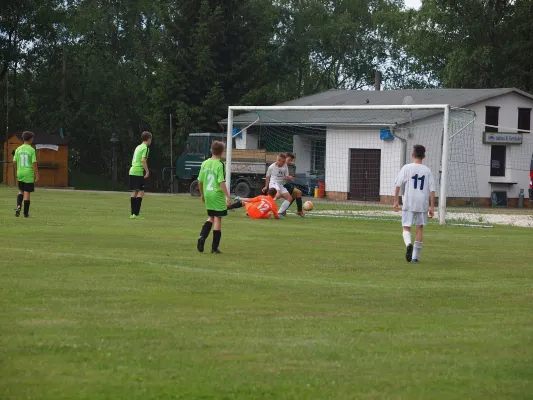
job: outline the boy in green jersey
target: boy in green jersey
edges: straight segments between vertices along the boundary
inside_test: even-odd
[[[132,165],[129,172],[129,188],[131,192],[130,202],[131,206],[131,212],[130,219],[145,219],[139,215],[144,194],[145,184],[144,180],[149,178],[149,171],[147,163],[149,152],[149,147],[152,141],[152,134],[145,130],[141,135],[142,143],[135,148],[132,160]]]
[[[220,160],[225,147],[224,142],[214,141],[211,146],[212,157],[202,163],[198,179],[202,202],[206,205],[208,220],[204,223],[197,241],[197,247],[198,251],[203,252],[205,242],[214,224],[212,248],[211,253],[220,254],[219,246],[221,238],[221,227],[222,217],[227,215],[227,206],[231,205],[231,199],[225,181],[225,164]]]
[[[13,160],[16,170],[18,182],[19,193],[17,197],[17,206],[15,210],[15,216],[19,218],[22,204],[24,200],[24,217],[29,217],[30,199],[30,193],[34,191],[34,183],[39,180],[39,174],[36,157],[36,152],[32,145],[34,133],[29,131],[24,131],[22,135],[23,144],[16,149]]]

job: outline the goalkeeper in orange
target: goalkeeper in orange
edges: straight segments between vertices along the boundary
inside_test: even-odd
[[[268,195],[261,195],[254,198],[236,198],[234,203],[228,207],[228,210],[244,207],[246,207],[247,213],[248,216],[253,219],[269,219],[271,212],[277,220],[282,218],[282,216],[278,214],[277,206],[274,199],[278,191],[273,187],[268,190]]]

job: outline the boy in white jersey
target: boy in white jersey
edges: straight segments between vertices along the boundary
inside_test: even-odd
[[[275,188],[278,193],[276,198],[282,197],[285,199],[280,208],[279,213],[285,216],[285,213],[292,201],[292,197],[286,188],[284,187],[285,181],[294,179],[289,174],[289,170],[286,164],[286,156],[284,153],[280,153],[277,158],[277,161],[269,166],[266,174],[265,187],[262,192],[266,194],[269,188]]]
[[[421,145],[414,145],[412,157],[414,162],[403,166],[395,181],[395,194],[393,210],[397,213],[399,206],[398,202],[400,191],[402,192],[402,216],[403,236],[406,247],[406,253],[405,257],[408,262],[418,262],[419,255],[423,245],[423,229],[428,220],[428,212],[431,219],[434,215],[435,191],[435,182],[431,170],[426,166],[421,163],[425,157],[425,148]],[[411,239],[411,225],[416,224],[416,238],[413,246]]]

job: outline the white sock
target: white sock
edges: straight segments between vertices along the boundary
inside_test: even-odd
[[[423,246],[423,242],[414,241],[414,249],[412,257],[414,259],[418,259],[420,251],[421,251]]]
[[[279,212],[282,213],[287,210],[291,203],[289,201],[285,200],[282,204],[280,208]]]
[[[404,242],[406,246],[406,247],[412,243],[411,240],[411,232],[409,231],[403,231],[403,236]]]

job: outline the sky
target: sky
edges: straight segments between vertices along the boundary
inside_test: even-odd
[[[406,8],[412,8],[419,9],[421,5],[421,0],[404,0]]]

